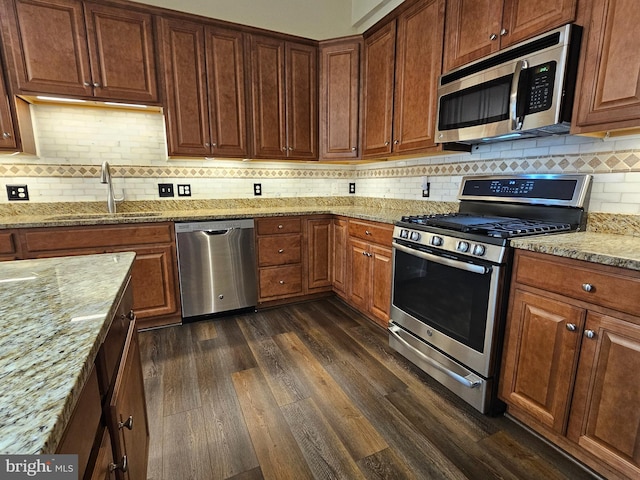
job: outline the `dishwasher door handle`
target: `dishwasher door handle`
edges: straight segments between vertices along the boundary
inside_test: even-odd
[[[218,230],[202,230],[203,233],[210,236],[221,235],[225,235],[229,233],[233,230],[235,230],[235,228],[228,228],[230,229]]]

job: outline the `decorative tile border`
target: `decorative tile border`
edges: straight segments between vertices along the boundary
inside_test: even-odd
[[[249,167],[239,163],[237,168],[232,166],[214,167],[140,166],[112,165],[112,174],[117,177],[140,178],[216,178],[237,179],[248,178],[281,179],[308,178],[343,179],[391,178],[400,177],[540,173],[611,173],[640,171],[640,152],[633,150],[626,151],[563,155],[540,157],[526,157],[518,159],[489,159],[427,164],[432,158],[424,159],[425,165],[392,165],[386,167],[384,163],[368,166],[330,166],[324,167],[320,164],[305,164],[298,167],[282,167],[262,166],[255,164]],[[0,176],[9,177],[39,177],[94,178],[100,176],[100,166],[76,164],[0,164]]]

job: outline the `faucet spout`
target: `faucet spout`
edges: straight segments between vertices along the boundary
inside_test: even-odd
[[[101,168],[101,184],[107,184],[107,207],[109,213],[116,213],[116,202],[124,200],[124,197],[120,199],[116,199],[114,192],[109,163],[107,161],[103,161]]]

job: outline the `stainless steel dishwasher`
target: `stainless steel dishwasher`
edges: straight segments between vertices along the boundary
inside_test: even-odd
[[[179,223],[175,223],[178,260],[179,278],[183,319],[187,320],[206,315],[251,307],[257,305],[257,283],[255,257],[254,226],[254,219],[231,220]]]

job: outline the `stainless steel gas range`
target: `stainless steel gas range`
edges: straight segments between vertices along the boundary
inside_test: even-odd
[[[390,346],[484,414],[501,412],[501,404],[496,398],[498,372],[510,277],[512,252],[508,242],[511,237],[574,231],[583,229],[586,218],[584,206],[592,178],[587,175],[518,175],[518,176],[463,177],[458,197],[460,204],[458,213],[404,217],[395,225],[393,237],[393,285],[389,330]]]

